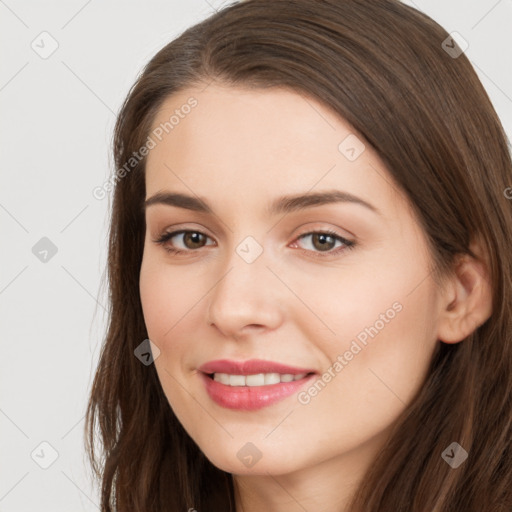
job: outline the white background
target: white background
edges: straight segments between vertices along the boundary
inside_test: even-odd
[[[116,113],[142,66],[163,46],[189,26],[205,18],[223,3],[210,0],[178,1],[74,0],[70,1],[0,0],[0,101],[1,109],[0,136],[2,185],[0,189],[1,254],[0,269],[0,322],[1,332],[0,389],[0,512],[31,511],[98,511],[98,493],[88,476],[83,444],[84,412],[106,324],[106,289],[101,287],[106,263],[108,199],[96,200],[91,191],[104,183],[112,171],[110,144]],[[449,32],[458,31],[469,44],[467,54],[489,94],[510,139],[512,131],[512,1],[415,0],[406,2],[429,14]],[[44,263],[33,254],[32,247],[45,236],[58,248],[56,254]],[[48,50],[52,40],[40,41],[44,30],[59,44],[57,50],[44,60],[31,48],[33,41]],[[52,449],[39,443],[49,443],[59,457],[45,470],[34,461],[51,463]]]

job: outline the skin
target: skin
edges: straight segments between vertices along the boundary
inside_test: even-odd
[[[169,404],[187,432],[214,465],[233,474],[238,493],[237,511],[343,511],[354,489],[389,435],[392,426],[423,384],[431,357],[441,340],[450,344],[460,341],[491,315],[490,294],[483,266],[475,261],[465,260],[456,274],[440,288],[431,277],[431,260],[423,233],[403,193],[395,186],[387,169],[369,144],[355,161],[348,160],[337,147],[354,130],[342,119],[313,99],[285,89],[253,90],[217,84],[189,89],[168,97],[154,120],[153,128],[164,122],[193,95],[199,103],[149,152],[146,171],[146,198],[167,190],[202,197],[212,208],[216,215],[195,212],[174,206],[155,204],[146,209],[146,238],[140,276],[140,294],[149,337],[161,352],[154,363]],[[205,362],[221,358],[240,360],[259,358],[316,370],[321,377],[366,327],[373,326],[396,302],[402,307],[355,356],[306,404],[299,403],[297,394],[255,412],[224,409],[210,399],[196,369]],[[287,194],[315,192],[332,189],[347,191],[376,206],[378,214],[356,203],[333,203],[270,217],[265,210],[274,198]],[[322,251],[313,234],[299,240],[299,235],[329,229],[357,244],[334,256]],[[175,256],[153,241],[163,233],[180,229],[198,231],[207,235],[197,244],[179,234],[165,244],[190,252]],[[242,260],[235,248],[249,235],[264,249],[252,264]],[[249,441],[262,453],[261,459],[249,469],[236,454]],[[332,252],[343,244],[330,240],[325,250]]]

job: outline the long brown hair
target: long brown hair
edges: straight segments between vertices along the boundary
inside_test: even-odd
[[[101,483],[101,510],[160,512],[166,510],[233,511],[235,486],[231,475],[213,466],[180,425],[163,392],[154,365],[145,366],[133,355],[136,348],[147,336],[139,294],[139,278],[145,235],[145,220],[141,208],[145,195],[145,157],[127,169],[126,163],[147,141],[154,116],[164,100],[177,91],[216,80],[229,85],[260,88],[285,87],[317,99],[351,124],[361,138],[378,153],[398,185],[410,200],[426,234],[438,277],[450,273],[457,254],[475,255],[469,243],[479,237],[487,254],[493,309],[491,317],[462,342],[453,344],[439,342],[423,386],[398,420],[391,437],[362,482],[350,510],[370,512],[421,512],[462,511],[511,512],[512,506],[512,212],[509,192],[512,185],[511,153],[504,130],[484,88],[465,55],[446,51],[458,47],[443,28],[424,14],[395,0],[251,0],[230,5],[185,31],[151,58],[129,93],[116,120],[113,148],[116,168],[126,171],[116,174],[109,235],[108,276],[110,305],[108,330],[93,383],[87,411],[85,437],[90,462]],[[453,470],[440,455],[455,440],[470,454],[461,466]],[[95,433],[99,434],[102,446],[100,458]]]

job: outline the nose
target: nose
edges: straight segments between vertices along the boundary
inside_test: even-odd
[[[207,320],[209,324],[215,326],[225,337],[237,338],[255,331],[263,331],[277,329],[282,322],[284,316],[285,292],[284,287],[267,265],[271,267],[264,251],[255,261],[248,263],[233,250],[231,257],[226,260],[223,268],[222,277],[217,281],[208,297],[208,307]]]

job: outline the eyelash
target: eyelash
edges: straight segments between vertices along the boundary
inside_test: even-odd
[[[335,232],[328,229],[320,231],[313,231],[305,233],[297,237],[296,240],[301,239],[310,235],[319,234],[327,235],[341,242],[344,246],[324,252],[320,251],[314,251],[306,249],[299,249],[305,252],[321,258],[337,255],[344,251],[353,249],[356,245],[356,242],[348,240],[338,235],[336,232]],[[168,240],[179,234],[194,233],[198,233],[209,238],[208,235],[196,230],[179,230],[172,232],[165,232],[152,242],[154,242],[162,246],[169,254],[178,255],[197,251],[197,249],[182,250],[170,247],[164,245]]]

